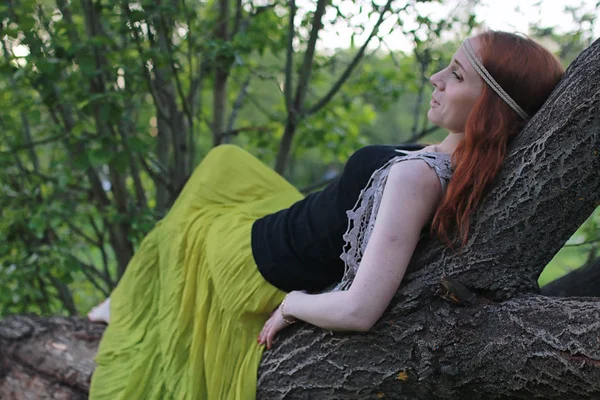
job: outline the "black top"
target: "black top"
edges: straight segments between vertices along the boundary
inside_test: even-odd
[[[343,277],[344,263],[339,257],[344,243],[343,236],[347,228],[348,222],[346,211],[353,208],[362,190],[367,184],[373,172],[381,167],[388,161],[398,155],[397,149],[418,150],[421,146],[389,146],[376,145],[364,147],[355,152],[349,159],[341,176],[323,190],[309,195],[288,208],[256,220],[252,227],[251,241],[254,258],[259,270],[265,279],[278,288],[285,291],[299,290],[320,291],[337,282]]]

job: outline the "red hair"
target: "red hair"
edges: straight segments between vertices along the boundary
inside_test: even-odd
[[[508,143],[527,123],[484,82],[483,90],[467,118],[464,138],[454,151],[452,159],[455,170],[446,192],[434,216],[431,228],[441,240],[454,249],[452,237],[461,241],[461,248],[467,243],[469,228],[469,217],[487,192],[500,169],[506,154]],[[546,49],[531,39],[506,32],[487,31],[475,37],[481,44],[478,56],[484,66],[505,91],[521,106],[529,116],[533,116],[542,106],[564,73],[564,69],[558,59]]]

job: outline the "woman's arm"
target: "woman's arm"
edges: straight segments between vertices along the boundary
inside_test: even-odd
[[[433,215],[436,207],[442,196],[442,189],[437,174],[423,160],[408,160],[395,164],[392,168],[388,177],[374,228],[356,276],[349,290],[315,295],[310,295],[299,292],[291,292],[286,299],[283,311],[286,316],[297,318],[320,327],[333,330],[346,330],[365,331],[370,329],[383,313],[397,290],[419,239],[421,230]],[[269,329],[267,323],[258,341],[270,343],[275,334],[282,326],[280,321]],[[281,313],[279,308],[273,316],[277,319]]]

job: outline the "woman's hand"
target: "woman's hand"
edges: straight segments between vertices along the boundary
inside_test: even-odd
[[[266,344],[267,349],[271,349],[274,337],[278,332],[287,327],[291,325],[283,319],[282,311],[280,310],[281,304],[271,315],[269,319],[266,322],[258,338],[258,342],[261,344]]]

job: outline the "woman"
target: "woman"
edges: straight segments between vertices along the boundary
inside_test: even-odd
[[[509,141],[540,108],[564,72],[556,57],[530,39],[506,33],[489,31],[467,40],[456,52],[450,65],[430,78],[434,89],[427,118],[450,132],[441,143],[416,152],[399,152],[389,146],[370,146],[355,153],[348,162],[340,180],[323,190],[304,199],[290,184],[247,153],[233,146],[222,146],[211,151],[196,170],[168,214],[145,238],[111,297],[109,325],[100,344],[90,398],[150,399],[155,398],[240,399],[255,398],[257,371],[264,346],[270,349],[276,333],[298,319],[327,329],[366,331],[378,320],[396,292],[423,229],[429,226],[451,247],[455,235],[465,244],[470,216],[499,170]],[[90,314],[90,319],[107,319],[108,302]],[[334,290],[318,294],[306,294],[324,290],[342,279]]]

